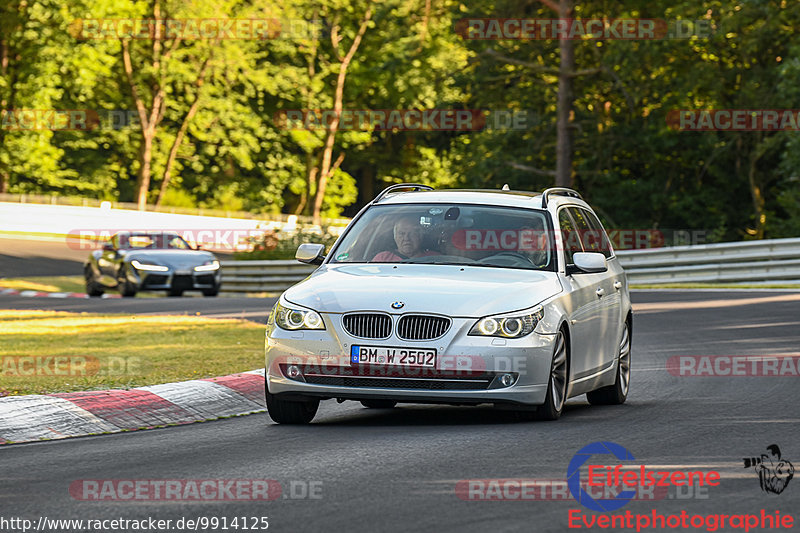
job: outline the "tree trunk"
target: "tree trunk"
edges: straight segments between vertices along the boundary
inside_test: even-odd
[[[560,59],[558,83],[557,114],[556,179],[556,186],[565,187],[571,187],[573,179],[572,172],[572,126],[571,122],[573,101],[573,78],[575,70],[574,47],[573,41],[562,36],[559,43],[560,51]],[[559,0],[559,18],[568,20],[572,15],[572,0]]]
[[[348,67],[354,56],[366,31],[372,12],[372,6],[368,7],[357,33],[346,55],[341,60],[335,91],[334,104],[335,116],[328,126],[325,141],[320,168],[317,188],[314,199],[313,212],[313,224],[320,224],[321,210],[328,178],[333,174],[337,165],[332,163],[333,148],[342,110],[343,92]],[[342,153],[336,161],[341,165]],[[335,41],[334,46],[339,46]]]
[[[308,152],[306,155],[306,180],[305,189],[302,191],[299,203],[294,212],[295,215],[299,215],[306,214],[306,210],[308,205],[308,200],[312,194],[312,187],[316,180],[316,176],[319,169],[315,158],[313,152]]]
[[[146,130],[142,132],[142,145],[140,151],[140,167],[136,185],[137,203],[137,208],[142,211],[146,210],[147,200],[147,196],[149,189],[151,173],[152,145],[155,131]]]

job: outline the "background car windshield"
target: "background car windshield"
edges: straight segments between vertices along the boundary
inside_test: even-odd
[[[550,270],[553,262],[548,227],[544,212],[528,209],[462,204],[405,204],[373,207],[354,223],[334,252],[333,263],[403,263],[448,264],[545,270]]]

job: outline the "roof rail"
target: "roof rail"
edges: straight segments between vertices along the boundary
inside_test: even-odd
[[[553,187],[545,190],[542,194],[542,209],[546,208],[549,196],[564,196],[576,198],[583,200],[582,196],[578,192],[574,190],[569,188],[559,187]]]
[[[431,191],[435,189],[431,186],[415,183],[403,183],[390,186],[385,189],[378,194],[372,202],[372,203],[376,203],[382,199],[387,195],[392,192],[396,191],[400,189],[411,189],[416,191],[427,190]]]

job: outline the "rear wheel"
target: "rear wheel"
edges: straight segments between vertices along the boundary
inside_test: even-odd
[[[363,406],[367,408],[378,409],[390,409],[395,407],[397,403],[396,401],[379,399],[373,399],[371,400],[363,400],[360,402]]]
[[[266,382],[265,385],[266,406],[270,417],[274,422],[281,424],[308,424],[314,417],[318,409],[319,404],[319,400],[297,401],[283,400],[272,394],[266,388]]]
[[[100,285],[94,280],[94,276],[91,267],[87,266],[84,271],[85,279],[86,294],[91,297],[98,297],[103,295],[104,291]]]
[[[618,366],[615,383],[611,385],[587,393],[587,398],[590,404],[595,405],[619,405],[625,402],[628,394],[631,371],[631,339],[630,322],[626,321],[623,331],[619,346],[618,361]]]

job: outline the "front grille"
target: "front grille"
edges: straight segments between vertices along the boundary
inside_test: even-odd
[[[407,340],[429,340],[438,338],[444,335],[449,329],[451,322],[449,318],[426,315],[405,315],[399,320],[397,328],[397,336],[402,339]]]
[[[193,280],[191,275],[174,275],[172,281],[171,289],[191,289],[193,286]]]
[[[491,377],[472,379],[464,379],[442,380],[438,379],[384,378],[352,377],[338,376],[305,375],[305,382],[312,384],[360,388],[382,388],[428,390],[487,390],[492,380]]]
[[[384,339],[389,337],[391,333],[391,318],[389,315],[376,313],[357,313],[343,316],[343,325],[345,330],[351,335],[355,337],[375,339]]]
[[[150,274],[145,277],[143,283],[143,287],[166,285],[168,281],[168,276],[159,274]]]

